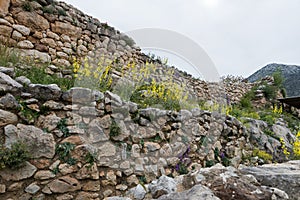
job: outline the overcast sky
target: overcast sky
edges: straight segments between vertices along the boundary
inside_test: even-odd
[[[188,0],[184,1],[180,0],[86,0],[64,0],[86,13],[100,20],[100,22],[106,22],[122,32],[125,32],[143,28],[160,28],[175,31],[188,37],[199,44],[205,51],[213,61],[220,75],[232,74],[247,77],[260,68],[269,63],[300,64],[300,0]]]

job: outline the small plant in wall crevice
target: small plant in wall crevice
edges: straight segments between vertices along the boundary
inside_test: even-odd
[[[6,168],[15,169],[21,168],[24,165],[26,161],[30,160],[31,156],[28,149],[28,146],[24,143],[20,141],[19,142],[13,143],[11,146],[11,148],[7,148],[2,146],[0,146],[0,169]]]
[[[71,150],[72,152],[75,148],[75,144],[70,143],[68,142],[64,142],[66,143],[57,144],[56,147],[55,151],[61,161],[65,162],[70,165],[72,165],[76,164],[77,160],[76,159],[71,157]]]

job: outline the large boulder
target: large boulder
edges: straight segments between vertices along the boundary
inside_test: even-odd
[[[22,85],[14,80],[9,76],[8,75],[1,72],[0,73],[0,91],[5,92],[13,92],[11,93],[19,92],[23,87]]]
[[[40,84],[30,84],[28,87],[30,93],[34,94],[36,98],[44,100],[59,100],[62,94],[62,92],[60,88],[55,84],[44,85]]]
[[[0,108],[3,109],[9,109],[18,110],[16,109],[20,108],[20,106],[18,102],[17,101],[14,96],[8,93],[9,94],[7,94],[4,96],[0,98]]]
[[[0,35],[2,35],[6,37],[10,37],[13,30],[12,27],[11,27],[4,25],[0,25]]]
[[[151,193],[153,198],[157,198],[163,195],[168,194],[175,192],[176,192],[177,188],[177,184],[175,180],[171,178],[164,175],[157,180],[152,181],[149,185],[149,189]]]
[[[76,103],[90,103],[92,100],[92,92],[91,90],[87,88],[78,87],[74,87],[69,90],[63,93],[62,98],[65,101]]]
[[[63,34],[73,37],[79,37],[77,36],[81,35],[82,29],[78,27],[76,27],[70,24],[71,23],[66,23],[57,21],[55,23],[51,24],[51,30],[55,33],[59,34]]]
[[[48,188],[54,193],[65,193],[70,192],[77,191],[81,189],[81,186],[79,182],[75,179],[68,176],[63,176],[65,177],[61,177],[58,179],[54,180],[47,185]]]
[[[35,12],[20,12],[15,16],[18,23],[25,26],[29,28],[33,31],[33,30],[38,31],[43,31],[48,29],[49,28],[50,28],[49,22],[43,17]]]
[[[33,126],[29,126],[21,124],[16,125],[18,126],[11,125],[7,125],[4,129],[5,139],[5,147],[10,148],[12,144],[18,142],[18,141],[22,141],[28,145],[30,153],[33,158],[39,158],[44,157],[49,158],[53,158],[55,154],[55,141],[53,135],[48,133],[43,132],[42,130]]]
[[[26,57],[28,56],[34,59],[34,60],[38,60],[43,63],[47,63],[51,61],[51,59],[50,55],[44,52],[41,52],[35,49],[29,49],[31,50],[25,49],[27,50],[21,50],[20,53],[21,56]]]
[[[290,199],[299,199],[300,193],[300,160],[296,160],[294,161],[290,161],[286,163],[276,164],[268,164],[256,167],[241,167],[241,172],[245,174],[250,174],[254,175],[259,182],[264,185],[278,188],[284,191],[289,195]]]
[[[186,191],[183,192],[173,193],[166,195],[161,196],[158,200],[168,200],[172,199],[189,200],[219,200],[221,199],[216,196],[215,196],[213,192],[208,188],[204,186],[200,185],[195,185],[190,189]]]
[[[25,165],[22,167],[18,169],[10,169],[6,168],[2,170],[0,170],[0,174],[1,178],[7,181],[17,181],[25,179],[32,177],[37,170],[37,168],[33,165],[28,162],[25,162]]]
[[[215,195],[221,199],[233,199],[238,200],[242,199],[247,200],[254,200],[277,199],[288,199],[288,195],[283,191],[279,189],[275,188],[271,188],[264,186],[260,185],[260,184],[253,175],[247,173],[243,174],[237,169],[232,167],[225,167],[220,164],[218,164],[210,168],[203,168],[196,172],[192,174],[193,181],[184,181],[187,182],[193,182],[196,184],[201,184],[211,189]]]
[[[0,109],[0,127],[2,127],[8,124],[14,124],[18,122],[18,119],[17,115],[16,115],[13,113],[3,110]]]

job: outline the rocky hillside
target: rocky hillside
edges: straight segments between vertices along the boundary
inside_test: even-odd
[[[279,71],[281,72],[284,79],[283,85],[286,90],[288,98],[289,97],[296,96],[300,96],[300,66],[293,65],[277,64],[273,63],[275,64],[271,64],[267,65],[253,74],[246,79],[250,81],[250,82],[254,82],[259,80],[266,76],[270,76],[275,72]]]

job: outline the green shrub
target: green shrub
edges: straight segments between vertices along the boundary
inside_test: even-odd
[[[139,176],[138,178],[139,180],[139,182],[141,185],[145,185],[147,182],[147,180],[145,176]]]
[[[250,99],[246,97],[243,97],[243,99],[242,97],[240,101],[241,107],[245,108],[249,108],[247,109],[252,108],[252,104]]]
[[[74,86],[74,79],[70,79],[58,77],[56,74],[52,75],[50,75],[45,72],[46,68],[45,66],[33,66],[30,68],[24,69],[16,68],[16,76],[25,76],[29,79],[30,79],[32,83],[37,84],[56,84],[64,91],[68,90],[69,89]]]
[[[269,129],[266,129],[263,131],[264,133],[265,134],[272,137],[274,136],[274,132]]]
[[[277,70],[279,71],[274,72],[272,75],[274,79],[274,85],[278,87],[279,88],[281,88],[283,83],[284,79],[282,75],[281,71]]]
[[[285,99],[287,97],[287,93],[285,88],[282,88],[280,92],[281,92],[282,95]]]
[[[185,174],[189,174],[187,173],[189,172],[186,164],[182,162],[181,162],[179,163],[178,164],[178,168],[177,172],[181,175]]]
[[[273,158],[273,156],[266,152],[262,150],[256,149],[254,149],[253,152],[253,156],[256,156],[266,161],[271,161]]]
[[[298,131],[300,127],[300,123],[299,118],[289,113],[285,112],[283,114],[283,119],[287,122],[288,128],[296,134]]]
[[[276,121],[277,117],[278,119],[278,114],[271,112],[261,112],[259,113],[260,117],[261,120],[266,122],[269,126],[273,125]]]
[[[66,118],[62,119],[58,122],[57,127],[63,134],[64,137],[66,137],[70,136],[69,129],[67,128],[66,119],[64,119]]]
[[[260,119],[260,117],[258,113],[254,110],[253,109],[245,108],[237,106],[237,107],[235,106],[231,109],[230,109],[228,114],[235,117],[236,118],[241,121],[244,121],[240,118],[246,117],[247,118],[257,119]]]
[[[257,86],[254,87],[250,89],[252,90],[249,91],[245,94],[244,95],[241,99],[240,102],[240,106],[243,108],[250,109],[252,108],[252,104],[251,101],[255,99],[255,91],[257,90]]]
[[[6,148],[2,146],[0,148],[0,169],[7,168],[5,167],[12,169],[17,169],[23,166],[27,160],[28,161],[31,157],[28,148],[26,144],[21,142],[16,142],[18,143],[13,143],[11,146],[11,148]]]
[[[228,166],[232,163],[231,162],[227,157],[223,157],[222,159],[221,157],[221,163],[225,166],[227,167]]]
[[[116,137],[120,135],[121,134],[121,130],[116,121],[114,120],[113,119],[110,127],[110,137]]]
[[[71,155],[71,151],[74,150],[75,146],[74,144],[67,142],[59,144],[58,145],[57,143],[55,151],[61,161],[68,163],[69,165],[73,165],[76,164],[76,159],[72,158]]]
[[[155,107],[168,110],[174,110],[179,111],[181,108],[180,101],[175,98],[171,98],[176,94],[172,94],[172,91],[168,89],[163,89],[165,90],[160,92],[162,93],[157,95],[153,94],[149,95],[145,94],[147,90],[150,94],[153,90],[153,85],[142,85],[134,91],[130,99],[131,101],[136,103],[140,105],[141,108],[154,107]],[[155,88],[159,88],[161,86],[157,85],[156,84]],[[157,92],[152,92],[155,93]]]
[[[42,8],[42,9],[44,13],[55,14],[55,10],[56,11],[54,7],[51,5],[47,6],[46,6]]]
[[[62,16],[66,16],[67,14],[65,10],[63,9],[58,9],[58,14]]]
[[[211,166],[215,165],[215,161],[213,160],[207,160],[205,164],[205,167],[213,167]]]
[[[33,9],[29,1],[25,1],[22,5],[22,8],[24,11],[31,12],[33,11]]]
[[[90,152],[89,151],[85,157],[85,160],[88,164],[89,162],[89,167],[91,167],[97,160],[97,155],[94,151],[93,153]]]
[[[263,89],[263,92],[265,96],[268,100],[274,100],[276,97],[277,93],[277,89],[276,87],[272,85],[267,85],[267,83]]]

